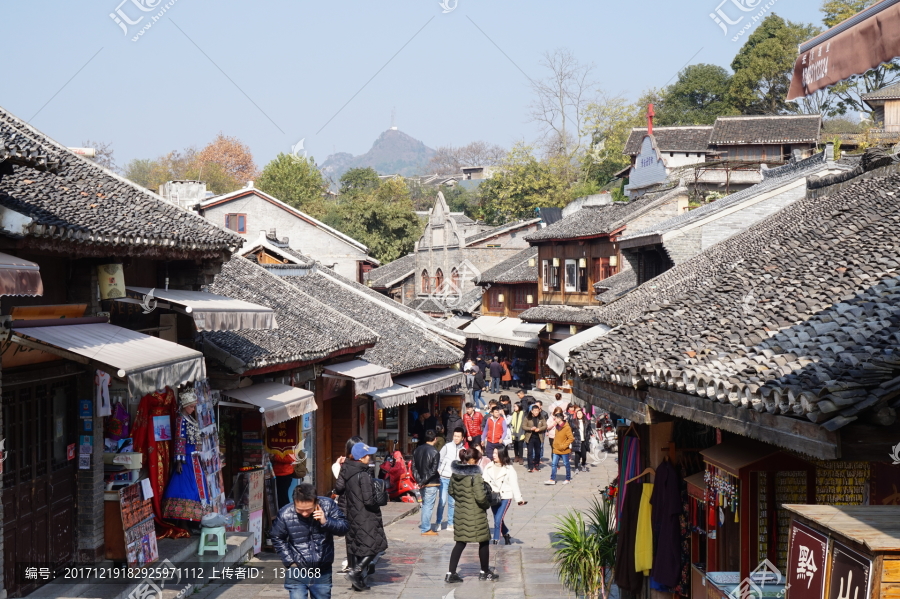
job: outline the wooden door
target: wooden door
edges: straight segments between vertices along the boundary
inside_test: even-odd
[[[77,439],[76,417],[77,399],[74,389],[74,377],[48,382],[3,388],[3,425],[7,451],[3,474],[4,538],[4,585],[10,597],[18,597],[32,592],[40,583],[24,584],[16,575],[16,564],[24,562],[40,566],[57,566],[73,562],[75,557],[75,460],[67,460],[67,447]]]

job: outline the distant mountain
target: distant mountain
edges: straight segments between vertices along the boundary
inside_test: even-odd
[[[344,173],[351,168],[363,167],[373,167],[380,175],[399,174],[406,176],[424,174],[434,151],[422,142],[398,130],[390,129],[382,133],[376,140],[369,151],[362,155],[353,157],[350,153],[342,152],[328,156],[320,167],[324,175],[336,184]]]

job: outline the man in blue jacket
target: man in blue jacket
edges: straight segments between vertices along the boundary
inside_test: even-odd
[[[286,568],[285,577],[285,587],[289,592],[290,599],[330,599],[332,588],[332,566],[334,559],[334,535],[343,536],[349,528],[349,523],[337,504],[329,498],[317,496],[312,484],[304,483],[296,487],[293,494],[293,502],[280,510],[270,532],[273,545]]]

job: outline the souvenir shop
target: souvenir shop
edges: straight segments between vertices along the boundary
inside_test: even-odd
[[[537,366],[539,358],[539,346],[537,338],[532,339],[492,340],[474,339],[470,338],[467,342],[466,351],[466,359],[473,358],[481,358],[489,364],[495,355],[502,361],[507,359],[511,366],[510,371],[513,379],[510,383],[511,388],[531,388],[536,382]]]
[[[630,424],[619,428],[619,478],[605,493],[614,499],[619,525],[616,578],[622,597],[681,597],[723,599],[733,596],[742,584],[765,589],[762,594],[740,595],[759,597],[823,597],[836,595],[809,595],[787,588],[786,573],[797,571],[800,548],[792,521],[797,513],[824,508],[824,504],[855,507],[869,503],[870,463],[815,459],[765,443],[691,421],[678,418],[652,424]]]

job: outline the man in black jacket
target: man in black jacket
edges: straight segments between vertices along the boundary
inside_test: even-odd
[[[331,596],[332,580],[332,566],[334,559],[334,535],[342,536],[348,531],[349,523],[335,501],[325,497],[317,497],[314,486],[303,482],[295,488],[292,503],[282,508],[270,531],[272,543],[287,570],[285,572],[285,588],[289,591],[290,599],[323,599]]]
[[[440,490],[440,477],[439,473],[440,455],[435,448],[436,433],[432,430],[427,430],[425,434],[425,444],[418,447],[413,454],[413,475],[421,490],[422,500],[420,529],[423,536],[434,536],[439,533],[432,531],[431,519],[437,497]]]

